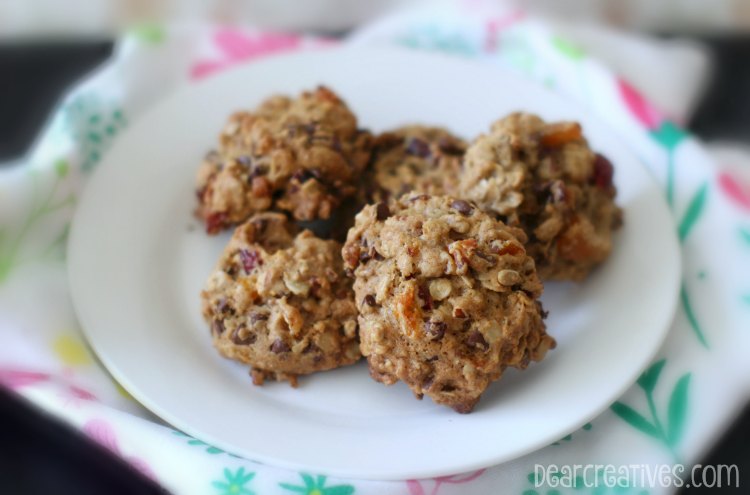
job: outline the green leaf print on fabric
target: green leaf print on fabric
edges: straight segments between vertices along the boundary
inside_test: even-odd
[[[60,199],[56,198],[61,185],[68,176],[69,168],[68,162],[64,160],[59,160],[54,164],[55,172],[54,181],[46,193],[40,195],[37,172],[33,170],[29,175],[32,185],[32,199],[30,208],[18,229],[12,229],[8,225],[0,226],[0,284],[6,281],[11,272],[19,266],[27,262],[48,258],[56,252],[62,253],[68,233],[69,226],[67,222],[60,228],[60,232],[50,244],[36,253],[29,255],[29,250],[23,248],[24,243],[40,222],[46,219],[51,215],[74,205],[76,200],[75,196],[72,192]]]
[[[98,96],[91,94],[83,94],[75,98],[62,109],[64,125],[74,140],[80,158],[81,168],[84,172],[88,172],[98,163],[117,135],[127,125],[122,109],[110,103],[103,103]]]
[[[445,31],[444,27],[432,24],[413,27],[408,32],[397,37],[396,43],[411,48],[434,50],[442,52],[467,56],[473,56],[479,53],[479,47],[469,41],[460,33]]]
[[[173,434],[187,439],[187,444],[193,446],[204,447],[206,453],[211,454],[225,454],[229,455],[233,457],[239,458],[240,457],[228,453],[223,450],[206,443],[200,440],[194,438],[180,431],[173,430]]]
[[[678,231],[680,241],[684,242],[690,232],[695,224],[702,215],[705,207],[708,190],[708,182],[704,182],[692,198],[686,210],[680,223]]]
[[[356,491],[353,485],[345,485],[325,486],[327,476],[319,475],[315,478],[308,474],[300,472],[299,475],[305,485],[295,485],[284,483],[279,483],[279,486],[285,490],[306,495],[351,495]]]
[[[254,472],[245,473],[245,468],[240,468],[235,472],[233,472],[227,468],[223,470],[224,479],[220,481],[214,481],[210,484],[215,488],[218,489],[220,495],[255,495],[255,493],[245,486],[254,478],[255,474]]]
[[[155,45],[162,44],[166,37],[166,31],[162,25],[151,23],[147,23],[143,24],[137,25],[130,30],[130,34],[138,40],[146,44]]]
[[[582,49],[563,38],[556,36],[551,39],[551,42],[553,47],[560,53],[566,57],[572,60],[577,61],[582,59],[586,57],[586,53]]]
[[[574,432],[551,444],[552,445],[554,446],[564,444],[562,443],[568,442],[572,440],[574,435],[577,432]],[[589,431],[593,428],[591,423],[587,423],[578,431]]]
[[[704,348],[709,349],[709,345],[704,333],[694,311],[691,300],[687,291],[685,284],[683,283],[680,293],[680,299],[686,314],[691,329],[698,339],[698,340]]]
[[[674,205],[675,183],[675,159],[674,155],[677,147],[688,135],[687,133],[672,122],[668,120],[664,120],[657,129],[649,131],[650,136],[666,149],[668,157],[667,170],[667,189],[666,191],[667,201],[670,206]]]
[[[745,228],[741,227],[739,230],[739,235],[743,242],[750,246],[750,228]]]
[[[636,383],[642,389],[646,397],[649,411],[648,415],[640,413],[630,406],[619,401],[612,404],[611,409],[615,414],[634,428],[648,436],[658,440],[669,450],[675,462],[680,462],[680,458],[677,452],[677,447],[684,433],[689,403],[688,396],[691,374],[687,373],[681,376],[672,390],[666,412],[666,428],[660,418],[653,395],[654,390],[659,381],[662,370],[666,364],[666,360],[660,360],[651,365],[641,376]]]

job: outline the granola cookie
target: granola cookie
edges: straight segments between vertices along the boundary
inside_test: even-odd
[[[202,309],[204,317],[210,326],[214,345],[223,356],[252,365],[253,382],[260,386],[265,379],[287,380],[295,387],[297,376],[353,364],[361,357],[357,337],[357,315],[351,281],[344,273],[340,252],[341,245],[335,241],[318,239],[308,229],[299,233],[283,214],[266,212],[254,216],[237,228],[202,293]]]
[[[460,186],[461,196],[473,201],[481,208],[496,215],[507,224],[521,227],[529,238],[526,249],[536,262],[542,280],[582,280],[612,252],[613,232],[622,224],[622,211],[614,202],[616,189],[613,183],[613,166],[607,158],[592,151],[583,136],[580,124],[573,122],[546,123],[534,114],[515,113],[492,124],[490,133],[477,138],[466,152]]]
[[[534,262],[525,252],[523,231],[505,226],[466,201],[445,196],[407,195],[399,199],[367,206],[358,214],[342,251],[346,268],[355,276],[354,288],[358,310],[362,354],[367,357],[371,376],[377,381],[390,385],[400,380],[405,382],[419,399],[425,393],[437,403],[447,405],[462,413],[470,412],[490,383],[500,377],[506,367],[526,368],[530,361],[540,361],[556,341],[546,334],[542,307],[538,299],[542,292],[542,285],[536,274]]]
[[[208,233],[214,233],[242,222],[255,213],[271,209],[288,211],[298,220],[310,220],[329,217],[342,199],[355,195],[357,182],[369,159],[370,134],[358,129],[356,117],[336,94],[323,86],[313,91],[303,93],[296,99],[283,96],[270,97],[252,112],[239,112],[232,115],[220,135],[218,150],[207,155],[197,174],[198,215],[204,219]]]
[[[460,171],[460,162],[468,144],[442,128],[413,125],[381,134],[375,138],[370,166],[364,174],[360,194],[361,204],[371,204],[414,191],[435,195],[456,193]]]

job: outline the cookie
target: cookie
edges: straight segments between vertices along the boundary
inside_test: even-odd
[[[611,254],[613,246],[613,233],[622,223],[622,211],[615,203],[616,189],[613,183],[613,166],[607,158],[592,151],[583,136],[581,126],[574,122],[546,123],[534,114],[515,113],[492,124],[491,132],[476,139],[467,150],[464,161],[464,169],[459,186],[462,197],[474,201],[480,208],[493,213],[506,224],[522,227],[529,239],[526,249],[535,260],[542,280],[582,280]]]
[[[375,203],[413,191],[436,195],[456,193],[460,171],[460,162],[468,144],[443,128],[413,125],[381,134],[375,138],[371,163],[364,175],[360,195],[361,205]]]
[[[302,93],[297,99],[281,96],[271,97],[252,112],[239,112],[232,115],[220,135],[218,151],[208,154],[197,174],[198,216],[204,219],[208,233],[214,233],[242,222],[255,213],[270,210],[285,210],[298,220],[327,219],[342,200],[355,194],[357,182],[369,159],[371,137],[369,133],[358,129],[356,117],[335,93],[322,86],[313,91]]]
[[[283,214],[267,212],[255,215],[237,228],[202,292],[202,312],[210,327],[214,346],[223,356],[251,365],[254,384],[261,385],[265,379],[287,380],[296,387],[297,376],[353,364],[360,358],[357,335],[357,313],[350,279],[344,273],[341,256],[341,245],[335,241],[318,239],[308,230],[299,231]]]
[[[431,196],[420,194],[367,206],[358,214],[342,251],[345,266],[355,277],[354,288],[359,315],[359,323],[362,354],[367,358],[371,376],[383,384],[392,384],[400,380],[406,383],[418,398],[425,395],[462,413],[470,412],[490,383],[499,378],[507,366],[524,369],[532,361],[540,361],[556,342],[545,331],[544,312],[538,299],[542,292],[542,285],[536,273],[534,262],[524,250],[525,235],[522,230],[505,226],[467,201],[444,196]]]

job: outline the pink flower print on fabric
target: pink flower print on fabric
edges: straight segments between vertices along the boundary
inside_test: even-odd
[[[0,369],[0,384],[12,390],[16,390],[23,387],[50,380],[50,375],[46,373],[25,370],[5,369]]]
[[[443,476],[434,478],[431,480],[407,480],[406,483],[409,491],[409,495],[438,495],[442,486],[445,484],[462,484],[471,482],[480,477],[485,472],[485,468],[475,472],[448,476]],[[427,492],[426,487],[430,481],[434,482],[431,491]]]
[[[726,197],[734,204],[745,211],[750,212],[750,185],[743,186],[738,179],[726,172],[721,172],[718,178],[718,182],[721,190]]]
[[[630,112],[643,126],[650,130],[657,130],[665,119],[664,115],[653,107],[635,88],[623,79],[619,78],[617,80],[618,89],[623,101]]]
[[[85,423],[82,429],[87,436],[116,455],[122,458],[143,475],[155,481],[156,479],[154,472],[145,461],[135,456],[126,456],[120,450],[115,431],[111,424],[101,419],[92,419]]]
[[[195,63],[191,69],[191,79],[199,79],[240,62],[271,54],[297,49],[302,41],[300,36],[271,33],[265,33],[249,34],[238,30],[227,28],[221,28],[214,33],[213,38],[214,44],[221,53],[221,58],[215,59],[201,60]]]

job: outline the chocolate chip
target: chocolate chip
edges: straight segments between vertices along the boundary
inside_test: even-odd
[[[232,342],[238,345],[248,345],[253,344],[257,340],[257,336],[253,333],[247,331],[247,328],[243,326],[238,326],[234,331],[231,338]],[[240,334],[241,332],[245,334],[243,338]]]
[[[594,171],[591,180],[596,186],[602,189],[606,189],[611,188],[614,171],[613,165],[607,158],[597,152],[594,163]]]
[[[440,386],[442,392],[452,392],[456,390],[456,388],[453,384],[449,383],[445,383]]]
[[[249,319],[251,323],[255,323],[259,321],[264,321],[269,319],[269,315],[268,314],[255,312],[251,312],[249,316]]]
[[[290,347],[282,340],[278,337],[272,344],[270,348],[270,349],[273,353],[277,354],[290,351]]]
[[[313,342],[309,342],[303,350],[302,353],[304,354],[308,354],[319,349]]]
[[[252,221],[253,226],[255,227],[256,233],[257,234],[261,234],[264,232],[268,225],[268,220],[264,218],[257,218]]]
[[[443,153],[451,155],[461,155],[465,152],[462,146],[461,146],[452,139],[448,138],[444,136],[439,139],[438,143],[438,147]]]
[[[433,341],[437,341],[441,340],[444,336],[447,328],[447,323],[440,321],[427,321],[424,325],[425,332],[430,336]]]
[[[246,155],[242,155],[244,156],[241,156],[236,159],[240,164],[244,166],[249,167],[251,166],[253,161],[251,156]]]
[[[217,302],[215,311],[219,314],[222,314],[229,309],[231,309],[229,306],[226,298],[222,297]]]
[[[420,285],[417,290],[419,298],[424,302],[421,306],[422,310],[428,311],[433,309],[433,301],[429,291],[427,287]]]
[[[451,204],[451,208],[455,209],[460,213],[465,216],[470,216],[473,211],[473,207],[469,202],[462,200],[453,200]]]
[[[217,336],[218,336],[222,335],[225,329],[224,324],[222,320],[214,320],[212,323],[211,327],[212,333],[213,333]]]
[[[429,144],[425,141],[418,138],[412,137],[407,141],[406,146],[406,152],[411,155],[417,156],[423,158],[427,158],[431,155]]]
[[[257,165],[253,164],[250,168],[250,172],[248,176],[248,182],[252,183],[253,179],[260,176],[267,174],[267,169],[265,166]]]
[[[378,221],[384,221],[391,215],[388,205],[383,202],[379,202],[376,207],[376,217]]]
[[[485,351],[489,348],[489,344],[485,340],[481,332],[474,330],[468,335],[467,339],[467,343],[473,346],[477,346],[482,347]]]
[[[311,179],[315,177],[311,170],[305,169],[300,169],[295,172],[291,177],[296,180],[300,183],[304,183]]]
[[[376,306],[377,304],[376,299],[373,295],[369,294],[364,297],[364,303],[372,307]]]
[[[309,136],[311,136],[315,133],[317,125],[317,122],[310,122],[312,123],[308,123],[301,126],[305,133]]]
[[[262,265],[262,261],[258,252],[256,251],[244,249],[240,249],[239,254],[244,270],[248,274],[257,266]]]
[[[333,136],[332,141],[332,147],[335,151],[340,152],[342,152],[342,147],[341,142],[338,136]]]

